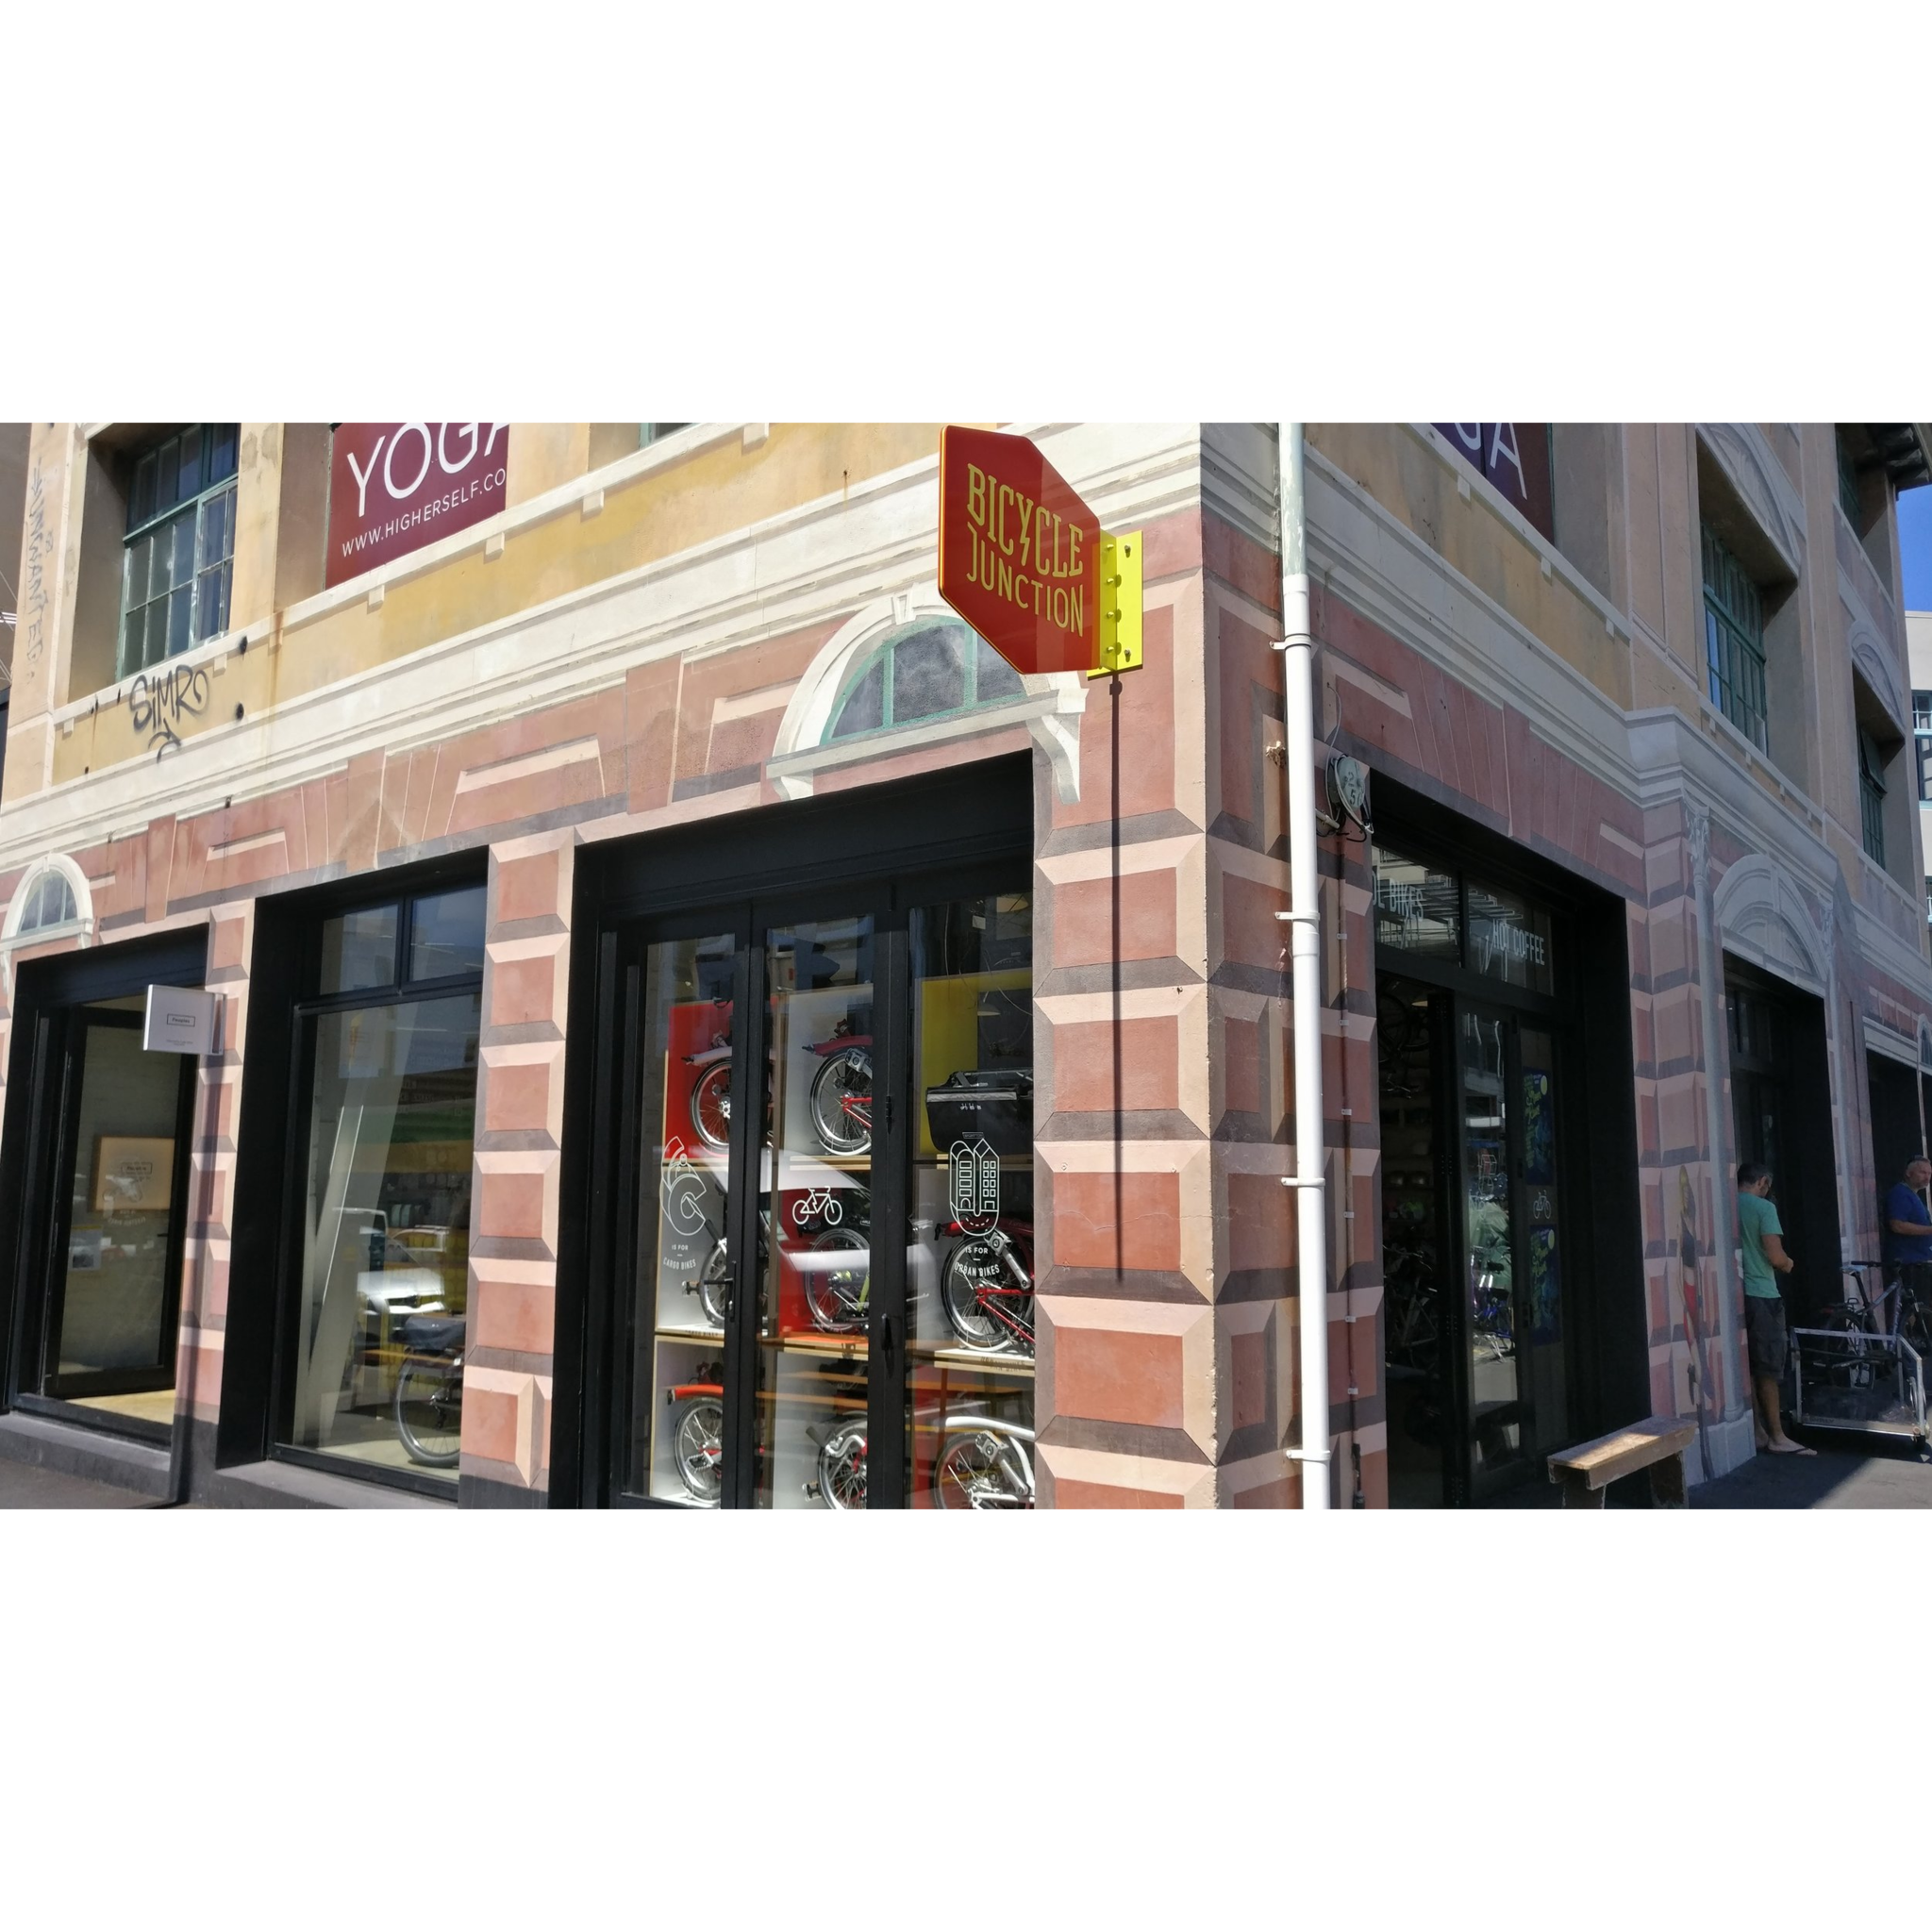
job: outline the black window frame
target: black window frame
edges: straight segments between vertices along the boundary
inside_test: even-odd
[[[289,1006],[289,1052],[279,1208],[275,1223],[275,1287],[264,1454],[268,1459],[449,1502],[457,1497],[461,1479],[389,1467],[289,1442],[298,1362],[290,1333],[299,1315],[304,1286],[303,1172],[310,1151],[308,1140],[315,1067],[316,1022],[333,1014],[400,1007],[469,994],[477,997],[479,1017],[478,1080],[480,1085],[483,971],[419,979],[407,978],[418,901],[487,884],[473,866],[463,876],[375,891],[374,880],[360,879],[358,893],[318,906],[311,919],[316,944],[307,949],[305,986]],[[397,907],[391,979],[385,984],[325,993],[320,990],[322,928],[331,919],[391,906]],[[473,1191],[476,1124],[472,1111]]]

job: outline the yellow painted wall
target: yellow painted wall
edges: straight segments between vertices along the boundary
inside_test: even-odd
[[[1633,703],[1630,646],[1607,631],[1602,614],[1559,576],[1543,577],[1539,554],[1479,501],[1457,494],[1455,471],[1412,435],[1386,425],[1308,425],[1308,442],[1440,554],[1443,558],[1608,696],[1626,708]]]
[[[279,644],[228,658],[202,717],[182,717],[175,726],[183,739],[232,722],[238,702],[248,715],[554,598],[713,540],[937,453],[940,425],[773,425],[765,441],[750,450],[736,437],[608,490],[603,512],[586,520],[573,508],[524,530],[508,532],[502,555],[486,560],[479,547],[391,586],[375,611],[359,597],[286,634]],[[82,718],[54,745],[53,780],[58,784],[151,752],[132,728],[125,700]],[[532,462],[564,458],[541,438],[533,446]],[[243,575],[238,555],[237,608]]]

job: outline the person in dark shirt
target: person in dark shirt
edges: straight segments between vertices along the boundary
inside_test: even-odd
[[[1925,1279],[1922,1270],[1932,1261],[1932,1212],[1928,1212],[1923,1196],[1928,1182],[1932,1182],[1932,1161],[1920,1155],[1907,1161],[1903,1179],[1888,1190],[1885,1209],[1887,1276],[1893,1277],[1909,1269],[1908,1291]]]

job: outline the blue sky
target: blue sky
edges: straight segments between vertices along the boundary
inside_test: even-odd
[[[1932,485],[1923,485],[1902,492],[1897,500],[1905,608],[1917,611],[1932,610]]]

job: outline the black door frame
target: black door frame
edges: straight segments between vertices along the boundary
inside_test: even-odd
[[[163,1359],[154,1368],[63,1376],[45,1358],[63,1326],[67,1269],[60,1261],[71,1244],[72,1180],[77,1163],[80,1102],[90,1037],[96,1030],[141,1031],[144,1018],[131,1010],[99,1010],[84,1006],[67,1009],[63,1017],[56,1174],[43,1291],[39,1297],[39,1377],[42,1398],[65,1404],[90,1397],[157,1391],[175,1387],[183,1253],[188,1215],[190,1160],[198,1061],[193,1056],[178,1055],[173,1167],[170,1179],[171,1223],[167,1238],[160,1324]]]
[[[759,809],[579,852],[575,885],[572,1011],[595,1015],[594,1024],[572,1028],[567,1047],[551,1507],[679,1507],[625,1493],[621,1479],[626,1353],[645,1204],[641,1199],[645,948],[659,939],[732,932],[735,937],[731,1176],[756,1174],[761,1124],[768,933],[773,926],[870,910],[874,922],[874,1025],[879,1104],[874,1118],[868,1369],[868,1507],[893,1507],[905,1502],[906,1241],[912,1150],[909,919],[912,908],[998,891],[1032,890],[1035,759],[1026,754],[951,768],[937,774]],[[727,1254],[732,1282],[725,1343],[726,1507],[756,1501],[755,1444],[757,1189],[735,1183],[727,1191]]]
[[[72,1172],[58,1158],[76,1127],[69,1097],[68,1035],[76,1008],[142,992],[150,984],[200,987],[207,973],[208,927],[200,924],[123,943],[88,947],[16,965],[4,1136],[0,1141],[0,1265],[8,1269],[6,1320],[0,1323],[0,1412],[16,1407],[112,1433],[166,1439],[168,1429],[39,1393],[38,1384],[56,1217],[67,1219],[58,1176]],[[187,1191],[198,1062],[188,1057],[181,1074],[187,1099],[186,1124],[176,1135],[177,1183],[183,1204],[170,1260],[171,1345],[177,1348],[185,1232],[193,1208]]]
[[[1375,972],[1417,982],[1445,995],[1446,1039],[1436,1077],[1459,1095],[1459,1019],[1466,1000],[1497,1007],[1550,1031],[1558,1089],[1558,1208],[1565,1249],[1563,1365],[1570,1411],[1566,1432],[1578,1441],[1648,1413],[1648,1308],[1641,1244],[1627,939],[1624,902],[1436,801],[1377,773],[1374,779],[1375,837],[1403,854],[1459,878],[1458,909],[1466,934],[1468,880],[1516,891],[1552,918],[1553,994],[1537,994],[1465,967],[1372,943]],[[1462,1232],[1461,1209],[1442,1204],[1449,1252],[1456,1253]],[[1461,1175],[1460,1124],[1453,1106],[1438,1130],[1455,1132],[1455,1177]],[[1624,1019],[1621,1025],[1586,1025],[1583,1016],[1602,1005]],[[1468,1375],[1466,1328],[1456,1338],[1457,1373]],[[1445,1503],[1475,1502],[1465,1485]],[[1468,1420],[1465,1395],[1457,1426]]]

